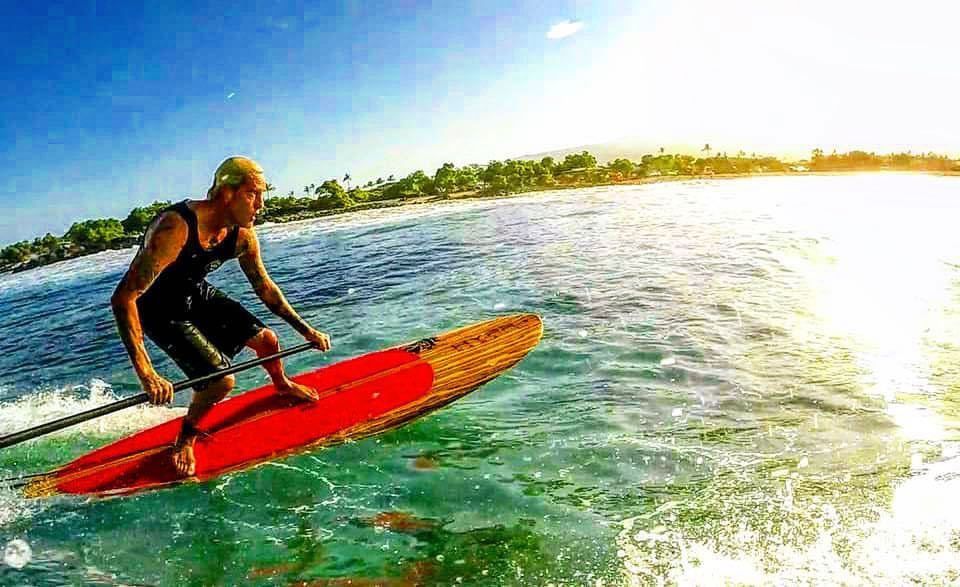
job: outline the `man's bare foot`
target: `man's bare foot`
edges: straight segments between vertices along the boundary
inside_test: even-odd
[[[291,395],[298,398],[311,401],[315,401],[319,399],[317,392],[314,389],[287,379],[286,382],[276,387],[277,392],[281,394]]]
[[[173,448],[173,456],[172,458],[174,466],[178,473],[183,476],[191,476],[195,474],[195,467],[196,463],[193,448],[195,437],[177,441]]]

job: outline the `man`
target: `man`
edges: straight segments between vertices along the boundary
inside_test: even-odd
[[[218,167],[206,200],[185,200],[164,210],[149,226],[139,250],[111,298],[119,332],[143,388],[154,405],[173,401],[172,384],[155,371],[144,346],[144,333],[165,351],[191,379],[228,366],[230,359],[246,346],[262,357],[279,352],[278,336],[239,304],[205,281],[205,276],[229,259],[236,258],[257,295],[272,312],[286,321],[307,340],[326,352],[330,347],[329,336],[312,328],[292,309],[263,266],[253,220],[262,207],[266,183],[260,165],[245,157],[229,157]],[[226,376],[196,388],[173,451],[173,463],[178,473],[187,476],[195,474],[196,462],[193,450],[199,420],[234,388],[234,376]],[[289,380],[279,359],[263,364],[278,392],[308,400],[317,400],[317,391]]]

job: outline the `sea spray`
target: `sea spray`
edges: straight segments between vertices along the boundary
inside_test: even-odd
[[[739,499],[731,498],[720,508],[728,511],[715,522],[704,522],[701,512],[689,511],[690,506],[715,507],[705,495],[681,508],[660,508],[651,514],[623,519],[617,539],[624,581],[628,585],[665,584],[696,585],[731,584],[901,584],[923,583],[952,584],[960,578],[960,514],[953,505],[960,488],[960,456],[934,463],[896,486],[890,508],[854,509],[839,507],[821,496],[807,493],[803,499],[787,505],[778,495],[757,492]],[[952,454],[953,446],[944,446],[944,454]],[[739,524],[728,523],[739,518]],[[763,511],[759,516],[750,512]]]
[[[185,409],[144,404],[116,412],[60,430],[4,450],[0,462],[0,476],[8,479],[7,484],[0,484],[0,526],[5,526],[35,515],[46,507],[44,500],[26,500],[15,486],[17,477],[39,473],[66,463],[78,456],[76,447],[93,448],[110,440],[148,428],[185,413]],[[120,400],[107,382],[93,377],[87,384],[65,386],[47,390],[40,390],[0,404],[0,434],[8,434]]]
[[[24,395],[15,400],[0,404],[0,434],[9,434],[34,426],[115,402],[122,398],[114,394],[110,384],[94,377],[85,385],[68,386]],[[49,438],[77,435],[105,436],[111,438],[122,436],[163,422],[186,413],[184,408],[142,404],[81,423],[50,434]]]
[[[62,261],[23,272],[0,274],[0,294],[20,292],[26,289],[64,287],[76,282],[82,282],[94,276],[101,276],[107,273],[119,272],[131,261],[135,248],[109,250]]]
[[[28,518],[34,514],[38,508],[42,507],[41,502],[26,499],[21,495],[19,490],[6,486],[0,485],[0,527],[6,527],[16,521]]]

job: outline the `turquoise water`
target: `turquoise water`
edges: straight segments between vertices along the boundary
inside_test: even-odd
[[[960,235],[957,179],[909,175],[858,175],[689,182],[544,193],[515,198],[384,210],[259,229],[266,265],[302,316],[333,337],[333,351],[292,357],[287,368],[294,373],[501,314],[536,311],[546,323],[542,344],[512,371],[440,412],[379,437],[305,454],[201,484],[108,500],[68,497],[26,502],[10,490],[0,490],[0,545],[28,545],[30,560],[7,555],[0,582],[21,585],[284,585],[432,584],[505,585],[790,584],[944,584],[960,580],[960,433]],[[107,299],[133,251],[114,251],[0,278],[0,434],[134,394],[138,388],[113,324]],[[1,452],[0,473],[9,476],[46,470],[112,440],[183,413],[185,398],[172,408],[135,408]],[[235,264],[215,273],[212,280],[257,311],[289,347],[301,340],[258,305]],[[151,346],[159,370],[179,380],[177,369]],[[266,382],[262,371],[237,378],[244,389]]]

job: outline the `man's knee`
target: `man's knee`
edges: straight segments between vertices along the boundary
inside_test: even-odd
[[[279,347],[279,339],[275,332],[269,328],[263,328],[252,340],[255,346],[259,348],[273,349]]]
[[[235,385],[235,377],[232,375],[226,375],[209,383],[201,389],[197,390],[198,391],[209,397],[214,398],[218,401],[230,393]]]
[[[225,376],[215,381],[214,384],[219,389],[225,390],[227,392],[231,391],[235,385],[235,377],[232,375],[225,375]]]

